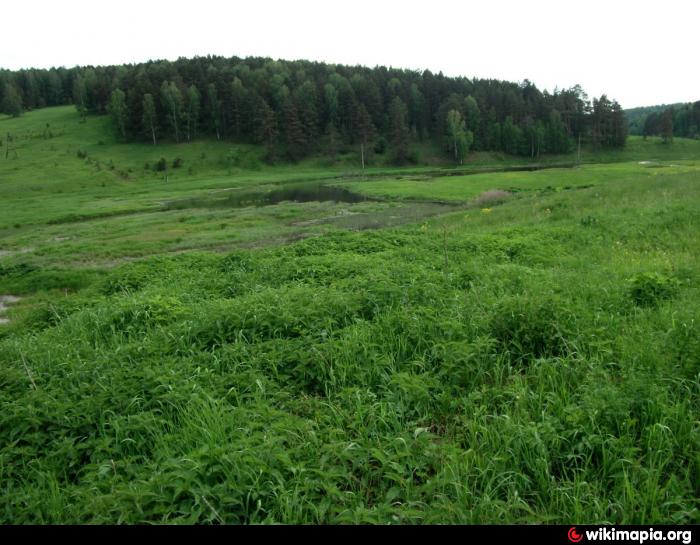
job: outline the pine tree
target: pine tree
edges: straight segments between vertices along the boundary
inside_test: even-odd
[[[47,104],[53,106],[63,104],[64,98],[63,84],[56,70],[51,70],[48,75],[47,88],[48,97],[47,98]]]
[[[480,111],[477,101],[471,95],[466,97],[464,104],[464,117],[466,130],[470,131],[476,136],[479,132],[481,118]]]
[[[187,139],[189,143],[192,137],[196,137],[199,119],[201,99],[197,87],[193,84],[188,88],[187,97]]]
[[[85,81],[82,76],[78,75],[74,80],[73,85],[73,100],[82,121],[85,121],[87,113],[87,90]]]
[[[207,87],[207,108],[210,127],[216,135],[217,140],[220,140],[220,128],[221,110],[222,104],[218,97],[218,92],[215,83],[210,83]]]
[[[660,119],[660,133],[663,139],[663,143],[667,144],[672,143],[673,139],[673,111],[671,107],[663,112]]]
[[[611,124],[612,126],[612,139],[611,143],[613,147],[620,148],[624,147],[625,145],[628,134],[628,123],[623,109],[617,101],[613,101],[611,114],[612,118]]]
[[[128,112],[126,102],[126,95],[121,89],[117,88],[111,94],[109,106],[108,110],[112,118],[113,123],[118,135],[125,139],[126,136],[126,123],[128,116]]]
[[[371,148],[371,144],[376,137],[376,129],[368,112],[364,104],[360,103],[356,109],[356,116],[353,125],[355,133],[354,138],[360,142],[360,148],[362,168],[364,169],[365,165],[365,159],[368,153]]]
[[[423,127],[423,116],[424,102],[423,95],[416,83],[412,83],[410,91],[409,124],[412,132],[417,135],[421,135]]]
[[[305,81],[294,93],[300,121],[310,150],[313,148],[313,143],[317,137],[319,132],[318,123],[318,113],[316,105],[318,101],[315,86],[309,81]]]
[[[389,132],[394,161],[398,164],[404,163],[408,160],[409,154],[409,131],[406,120],[407,116],[407,109],[405,104],[399,97],[395,97],[392,101],[390,106],[388,115],[389,121]]]
[[[494,108],[490,108],[483,123],[481,125],[482,142],[481,147],[486,150],[497,151],[501,151],[501,126],[498,122],[495,110]]]
[[[4,86],[3,98],[1,107],[2,112],[13,117],[19,117],[22,113],[22,100],[20,95],[15,86],[7,82]]]
[[[598,99],[593,99],[593,108],[591,116],[591,135],[593,148],[597,149],[602,146],[607,148],[611,143],[611,136],[612,132],[611,127],[611,117],[612,105],[605,94]]]
[[[501,128],[501,132],[502,150],[507,153],[512,154],[518,154],[520,150],[520,146],[522,135],[522,131],[518,126],[514,124],[511,116],[507,116]]]
[[[326,127],[327,142],[326,147],[326,152],[334,162],[339,150],[340,139],[340,135],[338,130],[334,124],[329,121]]]
[[[256,122],[257,128],[256,132],[258,142],[264,144],[266,148],[268,161],[274,161],[276,157],[276,148],[278,133],[277,122],[275,114],[267,102],[263,99],[259,98],[258,106],[256,109]]]
[[[157,115],[153,96],[150,93],[146,93],[143,98],[143,110],[142,125],[148,136],[152,137],[153,145],[156,145],[156,133]]]
[[[303,128],[298,116],[297,109],[292,99],[288,96],[283,107],[284,133],[288,156],[291,160],[296,161],[300,159],[306,155],[308,151],[308,144],[304,134]]]
[[[564,122],[563,123],[561,115],[557,110],[553,110],[550,113],[545,133],[545,146],[548,152],[553,153],[568,153],[570,150],[570,143]]]
[[[648,136],[653,136],[659,134],[659,116],[656,112],[652,112],[644,119],[643,132],[643,136],[646,141]]]
[[[242,134],[243,122],[247,92],[241,80],[237,77],[235,77],[231,85],[230,116],[233,126],[233,132],[236,139],[240,139]]]
[[[541,153],[545,148],[545,144],[546,130],[542,122],[538,121],[535,125],[533,129],[533,158],[539,158]]]
[[[332,123],[336,128],[340,128],[339,99],[338,90],[330,83],[324,86],[324,93],[326,112],[326,116],[327,122]]]

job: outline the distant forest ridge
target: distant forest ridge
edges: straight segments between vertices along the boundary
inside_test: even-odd
[[[646,136],[661,135],[664,129],[671,131],[672,135],[689,138],[700,138],[700,101],[690,103],[679,103],[667,105],[656,105],[625,110],[629,125],[629,133],[633,135]]]
[[[581,141],[596,148],[616,148],[624,146],[629,128],[621,105],[603,95],[590,101],[580,86],[552,92],[541,91],[528,80],[518,83],[489,79],[475,79],[384,67],[345,66],[306,61],[288,61],[259,58],[200,57],[173,61],[155,61],[131,65],[0,71],[0,111],[16,117],[26,110],[73,103],[81,115],[110,113],[117,136],[125,141],[145,140],[155,145],[164,138],[182,142],[204,137],[265,145],[268,159],[298,160],[317,153],[332,155],[351,147],[362,150],[363,155],[390,153],[395,163],[416,161],[413,143],[428,141],[439,144],[446,155],[460,163],[470,150],[496,151],[535,158],[544,153],[568,153]]]

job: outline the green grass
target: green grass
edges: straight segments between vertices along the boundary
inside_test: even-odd
[[[225,143],[153,147],[112,143],[100,117],[80,125],[73,110],[59,108],[33,112],[17,120],[0,120],[17,131],[65,126],[65,132],[51,139],[23,140],[16,159],[1,160],[0,294],[22,294],[0,329],[0,517],[2,523],[455,523],[680,524],[700,522],[700,288],[700,153],[687,155],[696,143],[677,142],[656,157],[665,167],[640,165],[634,148],[654,145],[633,140],[618,162],[565,169],[439,177],[432,166],[414,170],[377,168],[366,181],[314,164],[233,170],[206,161],[189,176],[188,162],[231,146]],[[321,178],[388,201],[357,203],[283,203],[270,207],[233,209],[206,205],[224,188],[263,189],[270,184]],[[151,173],[136,174],[136,166],[173,149],[186,163],[167,186]],[[61,148],[69,145],[134,171],[128,180],[89,165]],[[505,203],[480,205],[473,200],[491,189],[517,190]],[[198,206],[164,212],[159,202],[197,197]],[[431,199],[464,204],[437,216]],[[47,159],[40,151],[55,140],[57,156]]]
[[[699,171],[695,161],[688,161],[681,164],[656,164],[651,166],[634,163],[622,163],[599,165],[584,165],[578,168],[557,168],[528,172],[505,172],[459,176],[430,177],[409,179],[400,178],[359,181],[342,183],[343,187],[369,196],[386,198],[467,202],[490,190],[501,190],[518,194],[523,192],[547,190],[559,191],[612,183],[633,182],[646,185],[660,175],[671,173],[678,173],[697,179]]]
[[[8,160],[0,161],[1,196],[6,207],[0,221],[0,233],[17,225],[31,225],[64,221],[76,218],[158,210],[163,201],[200,195],[206,192],[234,188],[256,187],[262,184],[312,180],[354,178],[361,175],[357,158],[350,154],[343,156],[335,166],[327,166],[328,159],[309,159],[298,165],[266,166],[260,159],[261,151],[255,147],[227,142],[202,141],[185,144],[165,143],[157,146],[116,142],[107,117],[90,117],[82,124],[74,108],[68,106],[32,111],[19,118],[0,118],[0,134],[4,143],[7,132],[14,136]],[[696,159],[700,154],[700,141],[676,139],[671,147],[652,139],[631,138],[624,151],[584,154],[583,161],[617,162],[651,160],[675,161]],[[363,176],[432,175],[445,171],[454,172],[456,168],[441,161],[442,169],[435,166],[416,166],[399,169],[378,165],[367,169]],[[530,163],[527,159],[476,152],[462,169],[467,170],[493,165],[504,167]],[[154,165],[162,157],[166,158],[169,165],[178,157],[184,162],[182,168],[169,170],[168,184],[164,182],[164,175],[153,170]],[[545,158],[543,162],[558,163],[575,161],[572,155]],[[85,159],[78,157],[78,151],[86,153]]]

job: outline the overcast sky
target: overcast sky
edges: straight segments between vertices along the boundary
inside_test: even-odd
[[[700,100],[700,0],[619,0],[572,2],[567,0],[473,1],[354,0],[341,2],[309,0],[274,1],[270,0],[125,0],[105,2],[81,0],[25,1],[3,1],[0,47],[0,68],[12,68],[112,64],[208,55],[263,56],[285,59],[307,59],[343,64],[381,65],[441,72],[445,75],[532,81],[544,90],[581,84],[591,97],[606,93],[626,107]]]

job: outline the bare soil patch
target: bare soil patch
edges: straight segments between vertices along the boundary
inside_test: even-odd
[[[9,319],[4,316],[9,306],[18,302],[22,299],[16,296],[10,295],[0,295],[0,324],[5,324],[9,323]]]

